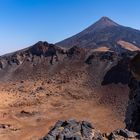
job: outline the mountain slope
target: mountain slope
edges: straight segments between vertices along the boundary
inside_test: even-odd
[[[96,48],[101,46],[105,46],[111,48],[111,49],[116,51],[120,51],[121,46],[117,43],[120,40],[127,41],[125,42],[131,43],[138,47],[140,47],[140,31],[138,30],[123,26],[116,23],[107,17],[104,17],[102,18],[94,24],[89,27],[81,32],[71,37],[55,44],[59,45],[57,46],[67,47],[69,47],[68,48],[73,46],[84,47]]]

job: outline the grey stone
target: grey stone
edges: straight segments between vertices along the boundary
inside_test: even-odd
[[[55,125],[50,131],[42,140],[52,140],[50,139],[55,140],[93,140],[91,139],[96,140],[102,140],[102,135],[97,131],[96,131],[90,123],[85,121],[79,122],[78,122],[75,120],[70,120],[66,121],[58,121]],[[94,138],[92,134],[93,130],[95,134],[94,136]]]

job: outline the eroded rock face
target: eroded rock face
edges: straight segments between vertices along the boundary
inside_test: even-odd
[[[131,77],[129,84],[130,91],[129,96],[129,100],[128,107],[127,109],[125,123],[126,121],[126,128],[132,131],[136,131],[136,132],[140,133],[140,54],[137,54],[132,60],[130,64],[132,76]]]
[[[105,85],[113,83],[117,84],[120,83],[124,84],[128,84],[128,83],[130,76],[130,72],[128,66],[129,58],[123,58],[123,59],[119,61],[117,65],[113,66],[106,74],[104,77],[102,84],[103,85]]]
[[[51,65],[55,59],[54,59],[56,56],[58,61],[58,56],[56,55],[60,54],[64,54],[63,49],[60,48],[52,44],[50,44],[46,42],[39,41],[39,42],[32,46],[22,50],[12,53],[8,55],[6,55],[1,58],[0,59],[0,69],[2,69],[7,66],[11,66],[22,65],[24,62],[29,61],[27,62],[32,62],[36,59],[35,58],[39,57],[41,60],[41,57],[48,57],[52,58],[50,60]]]

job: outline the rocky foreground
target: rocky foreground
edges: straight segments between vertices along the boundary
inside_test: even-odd
[[[128,131],[127,129],[120,129],[116,130],[109,134],[102,134],[98,131],[95,128],[91,123],[84,121],[78,122],[75,120],[70,120],[66,121],[58,121],[55,125],[45,137],[39,140],[130,140],[139,140],[140,138],[140,134],[139,134],[135,132]]]

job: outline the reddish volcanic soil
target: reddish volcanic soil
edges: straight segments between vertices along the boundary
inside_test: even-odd
[[[118,85],[111,85],[93,88],[92,86],[84,85],[82,81],[75,80],[77,81],[72,80],[71,82],[67,83],[56,84],[52,82],[40,81],[35,82],[31,81],[12,82],[4,83],[0,83],[0,139],[5,140],[37,140],[41,137],[45,135],[48,131],[55,123],[58,119],[68,119],[87,120],[95,124],[96,128],[101,130],[103,132],[109,132],[117,128],[123,128],[125,123],[123,123],[125,112],[125,108],[127,103],[128,89],[126,86]]]

